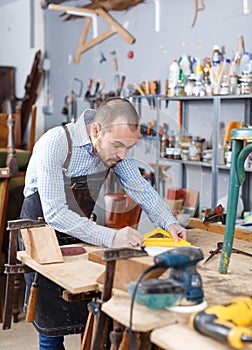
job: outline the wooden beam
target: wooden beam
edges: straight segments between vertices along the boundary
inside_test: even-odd
[[[96,13],[102,17],[109,25],[115,28],[115,32],[116,30],[120,36],[127,42],[130,44],[132,44],[135,42],[135,38],[126,31],[114,18],[101,8],[100,8],[96,10]]]
[[[92,18],[88,17],[85,22],[83,28],[81,36],[77,47],[75,55],[74,60],[75,63],[79,63],[81,52],[82,54],[82,47],[86,42],[87,37],[90,26],[92,22]]]
[[[78,49],[79,55],[84,52],[96,45],[100,43],[111,36],[117,33],[112,29],[108,29],[108,30],[99,35],[97,38],[92,39],[88,42],[83,45],[79,45]],[[78,54],[77,57],[77,61],[74,62],[78,63],[79,62],[78,59]]]
[[[69,6],[65,6],[53,4],[49,4],[48,9],[55,10],[57,10],[67,12],[72,12],[76,13],[77,16],[79,11],[81,17],[84,13],[95,14],[96,14],[96,11],[88,8],[74,7]]]

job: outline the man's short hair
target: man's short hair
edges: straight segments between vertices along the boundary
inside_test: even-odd
[[[130,101],[126,99],[118,97],[114,97],[116,98],[111,98],[105,101],[97,108],[96,115],[93,121],[97,123],[101,126],[101,129],[105,129],[112,125],[116,119],[120,117],[123,121],[123,122],[127,123],[131,131],[135,131],[139,124],[139,117],[134,107]]]

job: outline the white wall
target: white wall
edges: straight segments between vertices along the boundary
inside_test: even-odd
[[[30,73],[32,66],[35,53],[39,50],[44,54],[44,26],[43,17],[44,13],[41,8],[40,1],[26,0],[20,0],[3,4],[0,8],[0,40],[1,44],[0,57],[0,65],[5,66],[12,66],[16,67],[15,82],[16,97],[23,98],[25,91],[25,85],[27,77]],[[44,132],[44,117],[42,112],[43,96],[42,92],[40,90],[37,101],[37,121],[36,138]],[[35,32],[31,34],[31,19],[32,1],[34,6],[35,24]],[[32,34],[34,35],[34,42],[31,42]]]

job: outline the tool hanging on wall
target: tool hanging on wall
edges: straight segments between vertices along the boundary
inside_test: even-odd
[[[62,109],[61,113],[67,117],[67,122],[72,122],[76,121],[77,117],[77,102],[76,98],[80,97],[82,93],[83,86],[83,82],[79,79],[78,78],[74,78],[72,82],[71,90],[69,95],[65,96],[65,100],[64,98],[65,103],[63,108]]]
[[[101,55],[100,60],[99,62],[102,63],[106,61],[107,61],[107,60],[104,55],[102,51],[100,54]]]
[[[114,50],[109,53],[114,56],[113,59],[113,66],[115,71],[119,70],[118,69],[118,63],[116,55],[116,51]]]
[[[199,11],[203,11],[205,8],[204,0],[198,0],[194,0],[195,4],[195,10],[194,17],[191,27],[194,27],[195,24],[197,19],[198,13]],[[199,5],[199,1],[201,2],[201,5]]]

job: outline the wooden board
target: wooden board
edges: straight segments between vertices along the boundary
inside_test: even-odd
[[[167,326],[156,329],[151,332],[150,338],[151,342],[165,350],[181,350],[188,349],[188,344],[190,344],[190,349],[197,350],[220,350],[231,349],[231,347],[216,341],[212,338],[206,337],[192,330],[188,325],[173,324]],[[244,347],[244,350],[252,350],[252,345]]]
[[[43,265],[38,263],[23,251],[19,251],[17,254],[17,258],[22,262],[33,269],[49,279],[63,288],[74,294],[95,290],[99,290],[99,286],[96,280],[99,275],[104,271],[104,266],[87,260],[87,253],[79,255],[73,256],[64,256],[64,262],[59,264],[47,264]],[[78,246],[84,246],[87,251],[97,249],[97,247],[93,247],[87,246],[83,244]]]
[[[116,261],[116,264],[113,288],[128,292],[127,291],[127,287],[129,282],[134,281],[138,278],[141,273],[150,266],[151,266],[153,262],[153,258],[150,256],[145,256],[147,257],[125,259]],[[98,251],[93,251],[88,254],[88,260],[101,264],[105,264],[105,262],[102,258],[103,254],[103,249]],[[152,278],[159,277],[164,271],[164,269],[157,269],[150,272],[143,280],[147,278]],[[97,278],[97,282],[103,284],[104,282],[104,272]]]
[[[155,327],[161,327],[168,324],[175,324],[176,320],[171,314],[170,312],[164,309],[149,309],[142,305],[134,304],[133,313],[133,331],[142,332],[147,332],[151,331]],[[116,291],[110,300],[102,304],[102,310],[104,312],[115,320],[127,327],[129,327],[130,309],[131,299],[128,293]]]
[[[54,229],[48,226],[44,226],[42,227],[36,227],[25,229],[21,229],[21,234],[25,245],[26,253],[32,257],[35,261],[41,264],[55,263],[59,263],[63,262],[63,257],[59,245]]]
[[[189,222],[187,223],[188,227],[197,228],[206,231],[214,232],[215,233],[224,235],[225,227],[226,226],[218,223],[214,223],[204,224],[201,219],[195,218],[190,218]],[[235,232],[234,237],[245,241],[252,242],[252,233],[251,231],[247,231],[245,227],[244,229],[239,228],[235,228]]]

